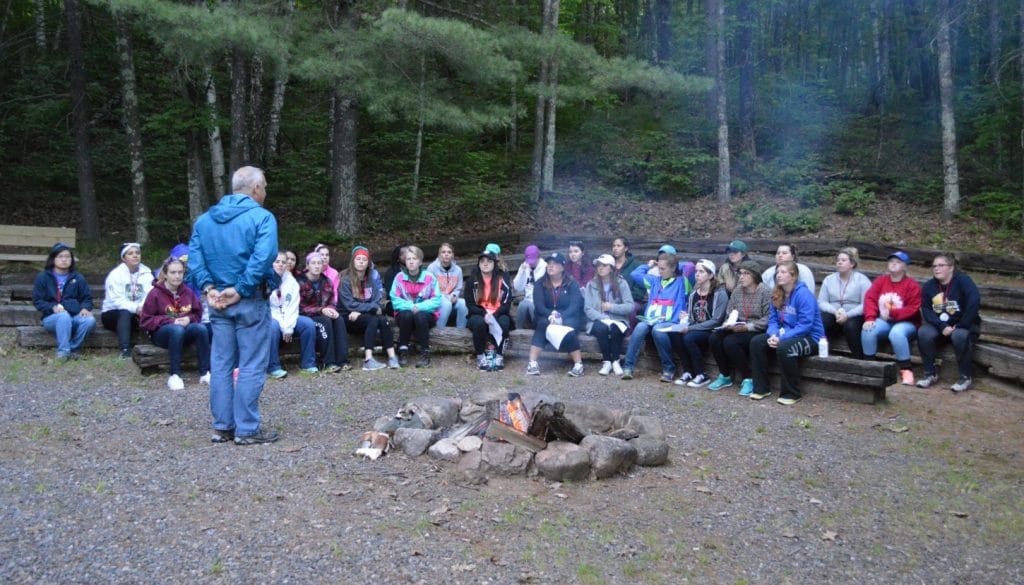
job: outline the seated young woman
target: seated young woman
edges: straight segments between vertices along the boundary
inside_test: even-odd
[[[714,263],[706,259],[701,259],[696,263],[694,288],[687,300],[688,318],[681,331],[668,333],[673,350],[680,356],[683,367],[683,372],[674,384],[697,388],[706,385],[710,381],[705,373],[704,354],[709,348],[709,343],[712,332],[724,321],[729,297],[724,286],[719,286],[715,277],[716,272]],[[672,381],[671,375],[666,379],[663,373],[662,382]]]
[[[615,267],[618,272],[626,281],[629,286],[634,305],[635,311],[638,313],[642,310],[646,301],[646,296],[647,292],[643,282],[635,282],[629,277],[632,273],[640,264],[639,260],[632,254],[630,246],[629,240],[621,236],[613,239],[611,246],[611,255],[615,260]]]
[[[130,359],[132,335],[138,328],[142,305],[153,284],[154,277],[150,268],[141,263],[141,245],[137,243],[125,243],[121,249],[121,263],[108,274],[105,281],[105,293],[102,305],[101,322],[104,328],[117,333],[121,359]]]
[[[437,279],[422,267],[423,253],[419,247],[410,245],[405,248],[405,264],[402,270],[396,275],[390,291],[391,305],[399,326],[399,364],[404,365],[408,364],[409,344],[414,335],[420,351],[420,356],[415,367],[429,367],[431,363],[429,340],[430,329],[437,323],[441,302],[441,293]]]
[[[171,260],[163,264],[157,280],[144,301],[139,325],[148,332],[154,344],[168,350],[170,374],[167,381],[168,388],[172,390],[184,389],[184,383],[180,376],[183,349],[187,345],[194,345],[200,374],[199,383],[210,384],[210,337],[207,328],[201,324],[202,306],[198,297],[191,289],[184,285],[185,265],[179,260]]]
[[[497,256],[493,252],[485,251],[479,255],[476,269],[465,283],[463,295],[469,314],[466,326],[472,331],[474,351],[480,370],[504,369],[503,351],[510,331],[513,325],[511,314],[512,289],[506,273],[498,268]],[[502,340],[499,344],[489,330],[495,324],[501,329]],[[495,353],[492,365],[486,353],[487,343],[495,345]]]
[[[803,283],[813,295],[817,286],[812,271],[804,264],[798,263],[796,245],[789,243],[778,245],[775,256],[776,264],[762,272],[762,280],[769,289],[773,289],[775,285],[775,275],[778,265],[784,262],[791,261],[798,267],[799,275],[798,279]]]
[[[959,376],[958,381],[949,388],[956,393],[964,392],[971,387],[974,346],[981,332],[982,320],[980,314],[980,291],[968,275],[958,270],[958,263],[954,253],[940,252],[933,257],[932,266],[933,278],[925,282],[922,288],[922,315],[924,322],[918,330],[918,344],[925,376],[916,382],[918,387],[927,388],[938,382],[938,370],[936,366],[937,347],[941,344],[950,343],[954,348]]]
[[[821,318],[814,295],[803,282],[798,280],[798,269],[794,261],[784,261],[777,265],[775,286],[769,311],[767,332],[756,336],[750,342],[753,376],[753,391],[750,395],[750,399],[761,400],[771,395],[768,376],[769,352],[774,351],[781,374],[781,390],[777,403],[790,406],[801,400],[799,360],[816,352],[818,342],[824,334]]]
[[[363,246],[355,246],[351,252],[349,267],[341,273],[341,288],[339,292],[339,308],[348,324],[348,331],[363,334],[364,359],[362,369],[367,372],[386,368],[399,369],[399,363],[393,341],[393,334],[390,322],[383,310],[384,291],[381,277],[373,264],[369,250]],[[378,335],[389,359],[386,365],[372,358]]]
[[[859,263],[858,249],[851,247],[845,247],[839,250],[836,259],[836,272],[825,277],[818,295],[818,304],[826,334],[833,333],[841,333],[845,337],[853,358],[864,359],[861,339],[861,333],[864,320],[864,298],[871,285],[871,281],[856,269]]]
[[[595,273],[595,267],[586,252],[583,242],[578,240],[569,241],[568,252],[568,259],[565,272],[575,280],[580,286],[582,290],[593,277]]]
[[[283,369],[280,359],[279,349],[282,340],[286,343],[291,343],[294,337],[298,336],[300,347],[300,367],[304,373],[317,374],[316,355],[316,338],[317,328],[315,322],[307,316],[299,315],[300,291],[299,284],[288,268],[289,262],[286,251],[279,251],[272,268],[281,278],[280,287],[269,294],[268,302],[272,318],[269,354],[267,372],[272,378],[279,379],[287,377],[287,371]]]
[[[33,305],[41,314],[41,324],[49,332],[55,335],[57,344],[56,354],[57,360],[80,359],[79,350],[96,325],[96,320],[92,313],[93,305],[91,290],[84,276],[76,271],[76,260],[70,247],[62,243],[57,243],[50,250],[43,271],[36,275],[33,286]]]
[[[880,340],[889,340],[896,358],[902,385],[914,385],[915,381],[910,361],[911,353],[910,342],[917,337],[917,330],[921,323],[921,311],[922,297],[921,288],[915,279],[907,275],[907,266],[911,260],[904,251],[895,251],[887,259],[887,273],[876,278],[864,296],[864,322],[862,326],[861,341],[865,358],[872,358],[876,355]]]
[[[727,260],[719,268],[716,278],[719,286],[724,286],[727,292],[731,295],[738,283],[739,279],[739,272],[741,263],[750,259],[747,253],[748,248],[744,241],[734,240],[727,246],[726,251]],[[760,274],[758,279],[760,282]]]
[[[351,366],[348,362],[348,344],[346,324],[332,299],[335,295],[332,282],[322,273],[324,264],[321,254],[314,251],[305,257],[305,272],[297,279],[299,286],[299,312],[311,319],[317,324],[317,346],[322,356],[325,372],[334,373],[344,370],[351,370]]]
[[[468,315],[466,301],[462,296],[464,285],[463,271],[455,261],[455,252],[453,246],[446,242],[440,245],[437,258],[426,269],[437,278],[441,294],[441,305],[438,320],[438,327],[447,327],[451,315],[454,309],[456,317],[456,327],[465,327]]]
[[[523,295],[517,307],[515,321],[518,327],[529,329],[534,328],[535,323],[534,316],[533,293],[536,282],[546,274],[546,263],[541,257],[540,250],[536,245],[530,244],[524,250],[524,261],[519,267],[513,281],[513,287],[515,292]]]
[[[340,283],[340,276],[338,271],[330,265],[331,254],[328,246],[322,243],[315,246],[313,252],[319,253],[323,261],[323,270],[322,274],[331,282],[333,289],[333,294],[332,301],[336,306],[338,300],[337,296]]]
[[[587,333],[596,338],[602,353],[602,367],[597,374],[606,376],[613,372],[617,375],[622,375],[623,371],[620,361],[624,337],[629,328],[629,320],[635,309],[629,285],[616,268],[614,256],[604,254],[595,259],[596,273],[594,277],[584,288],[584,310],[587,321]]]
[[[579,285],[574,279],[565,272],[565,266],[568,261],[562,253],[554,252],[546,258],[546,273],[534,286],[534,307],[536,324],[532,338],[526,375],[540,375],[540,370],[538,361],[547,340],[547,330],[552,324],[572,328],[563,338],[557,350],[569,353],[575,364],[568,373],[572,378],[582,376],[584,372],[582,357],[577,331],[582,329],[584,325],[583,300]]]
[[[709,389],[716,391],[733,385],[734,375],[741,380],[739,395],[748,397],[753,391],[753,382],[750,363],[750,340],[767,329],[771,292],[761,281],[761,269],[756,261],[749,260],[741,263],[739,269],[739,279],[726,307],[727,319],[732,325],[714,330],[709,340],[709,344],[719,370],[719,376],[709,385]],[[730,319],[734,311],[737,319]]]
[[[622,379],[627,380],[633,379],[636,361],[648,335],[652,336],[661,361],[663,376],[667,373],[670,381],[674,374],[675,366],[673,360],[671,344],[666,331],[659,331],[679,324],[686,311],[687,296],[691,289],[688,279],[681,272],[674,246],[666,245],[660,248],[657,260],[637,267],[631,275],[632,280],[644,283],[647,289],[648,302],[633,331],[627,348],[623,370]],[[654,275],[647,272],[653,267],[657,267],[657,271]]]

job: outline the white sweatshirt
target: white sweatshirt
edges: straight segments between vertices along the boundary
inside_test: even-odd
[[[291,335],[294,331],[299,313],[299,283],[287,270],[281,279],[281,287],[271,292],[268,298],[272,316],[279,324],[283,335]]]
[[[126,264],[122,262],[109,273],[105,281],[105,292],[101,310],[104,312],[112,310],[125,310],[135,314],[144,302],[147,295],[152,288],[154,278],[152,270],[141,263],[134,274],[130,273]]]

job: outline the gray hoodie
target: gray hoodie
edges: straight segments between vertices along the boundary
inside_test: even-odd
[[[620,276],[614,286],[618,286],[620,301],[612,305],[611,310],[606,313],[601,308],[600,284],[598,276],[591,280],[584,289],[584,310],[587,320],[587,326],[586,330],[589,334],[593,322],[605,319],[609,319],[627,324],[630,316],[634,310],[634,304],[629,285],[625,279]]]

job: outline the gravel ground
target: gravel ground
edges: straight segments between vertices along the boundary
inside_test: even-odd
[[[825,583],[1024,583],[1024,399],[1019,391],[984,385],[959,397],[946,390],[892,389],[886,405],[864,406],[811,397],[792,408],[746,400],[727,390],[717,393],[659,384],[653,373],[632,382],[601,378],[592,363],[585,378],[569,379],[565,363],[543,362],[544,376],[527,379],[518,360],[502,373],[478,373],[462,358],[440,358],[430,370],[361,372],[269,382],[262,401],[265,423],[283,433],[278,444],[248,447],[210,444],[207,395],[189,372],[184,392],[167,391],[164,375],[140,377],[132,365],[96,352],[80,363],[53,364],[48,354],[14,348],[12,333],[0,332],[0,582],[6,583]],[[462,485],[448,464],[393,453],[373,463],[350,456],[359,433],[412,398],[426,394],[463,397],[480,388],[543,391],[566,399],[585,400],[659,416],[670,436],[670,464],[657,468],[635,468],[628,476],[571,484],[550,484],[539,478],[492,478],[484,485]]]

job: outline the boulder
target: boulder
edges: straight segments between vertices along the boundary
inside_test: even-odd
[[[663,428],[660,422],[657,418],[650,416],[635,415],[630,416],[625,426],[630,429],[636,431],[639,435],[659,439],[663,439],[665,435]]]
[[[373,427],[375,431],[393,434],[400,428],[423,429],[424,425],[419,416],[414,415],[408,420],[385,415],[376,420]]]
[[[436,430],[401,428],[395,431],[393,441],[394,445],[399,448],[407,455],[411,457],[417,457],[423,454],[432,444],[438,440],[440,432]]]
[[[480,451],[482,459],[482,468],[489,473],[501,475],[525,475],[533,459],[533,453],[525,449],[520,448],[508,443],[489,440],[485,440]]]
[[[453,462],[458,460],[461,453],[455,441],[446,438],[438,441],[429,447],[427,453],[433,458]]]
[[[580,447],[588,451],[594,476],[598,479],[607,478],[628,470],[637,459],[637,450],[629,443],[620,439],[599,435],[589,435],[581,442]]]
[[[572,422],[585,434],[603,434],[621,427],[620,421],[623,417],[622,411],[590,403],[578,402],[565,402],[565,416]]]
[[[590,457],[589,452],[574,444],[561,441],[555,441],[548,444],[547,448],[535,454],[535,463],[538,470],[545,478],[551,481],[581,481],[587,479],[591,473]]]
[[[478,485],[487,483],[487,477],[483,470],[482,457],[481,451],[474,451],[466,453],[460,457],[453,473],[454,478],[458,481],[465,482],[470,485]]]
[[[478,451],[481,449],[483,441],[479,436],[467,436],[457,442],[457,446],[460,451],[467,452]]]
[[[661,439],[649,435],[645,435],[631,440],[628,443],[634,447],[637,453],[636,464],[643,466],[659,466],[664,464],[668,461],[669,447],[668,443]]]
[[[429,419],[429,428],[441,429],[456,424],[459,420],[459,415],[462,404],[462,400],[449,398],[427,396],[414,399],[406,404],[402,409],[423,415],[424,422]]]

